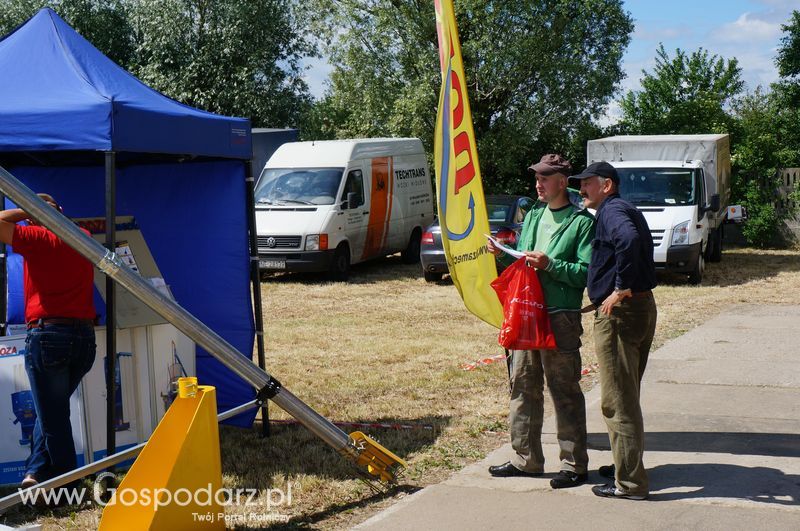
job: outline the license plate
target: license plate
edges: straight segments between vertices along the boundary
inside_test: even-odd
[[[286,260],[273,260],[259,259],[259,267],[263,269],[286,269]]]

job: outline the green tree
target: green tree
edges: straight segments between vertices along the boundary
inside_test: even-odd
[[[783,141],[781,132],[786,125],[785,121],[789,117],[780,106],[780,100],[770,93],[765,93],[759,88],[754,92],[737,99],[733,104],[733,114],[738,121],[736,127],[737,142],[734,146],[732,160],[733,171],[732,202],[744,205],[748,213],[748,218],[741,231],[749,244],[764,247],[778,242],[783,222],[795,214],[794,210],[785,206],[778,208],[780,199],[778,192],[778,169],[791,165],[797,160],[798,152]]]
[[[189,105],[219,113],[249,117],[255,126],[277,126],[296,125],[311,100],[303,75],[302,58],[315,53],[314,47],[308,40],[302,19],[297,16],[293,2],[283,0],[128,0],[135,37],[135,50],[129,69],[141,80],[171,97]]]
[[[701,48],[690,55],[677,48],[674,58],[670,58],[662,43],[657,50],[656,64],[652,72],[642,71],[641,90],[628,92],[620,102],[623,117],[621,123],[622,130],[631,134],[668,134],[721,133],[730,132],[733,120],[726,110],[732,99],[745,88],[737,58],[726,60]]]
[[[781,39],[776,59],[776,63],[778,70],[783,82],[790,83],[796,86],[800,85],[800,11],[794,10],[788,23],[781,26],[784,33],[784,35]]]
[[[129,63],[133,50],[132,29],[128,21],[127,0],[0,0],[0,35],[5,35],[27,20],[43,7],[50,7],[82,35],[114,61],[123,66]]]
[[[620,62],[634,25],[619,0],[461,0],[455,4],[467,83],[484,183],[490,191],[530,191],[530,181],[523,170],[545,151],[567,151],[575,137],[602,114],[623,75]],[[329,91],[311,116],[309,130],[324,137],[399,135],[419,137],[431,153],[441,79],[433,3],[428,0],[311,0],[316,34],[329,43],[326,49],[333,67]]]
[[[761,246],[771,245],[779,242],[784,222],[797,214],[797,209],[790,206],[800,202],[800,193],[796,188],[787,199],[779,196],[779,168],[800,166],[800,130],[797,126],[800,121],[800,12],[794,11],[789,23],[782,26],[784,33],[776,57],[780,78],[767,93],[759,89],[736,100],[732,107],[733,115],[736,120],[735,138],[736,142],[733,148],[733,164],[734,174],[733,201],[742,203],[748,209],[748,218],[743,228],[743,234],[750,244]]]
[[[280,126],[297,125],[312,101],[303,74],[302,59],[317,52],[307,36],[304,16],[298,16],[297,3],[290,0],[260,0],[256,2],[245,0],[0,0],[0,32],[8,33],[43,7],[50,7],[106,55],[154,88],[183,103],[214,112],[251,118],[254,126]]]

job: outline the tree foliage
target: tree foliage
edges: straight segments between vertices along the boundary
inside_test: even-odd
[[[760,88],[737,99],[732,106],[732,113],[736,121],[733,154],[734,183],[732,200],[742,203],[747,209],[749,218],[743,228],[743,234],[750,244],[761,246],[771,245],[779,240],[784,222],[797,214],[797,209],[790,206],[800,202],[800,193],[797,189],[790,191],[788,199],[779,196],[779,188],[782,184],[779,178],[779,169],[800,166],[800,130],[797,126],[800,121],[800,12],[794,11],[789,23],[782,26],[784,33],[776,57],[780,78],[771,88],[770,92],[763,92]]]
[[[288,0],[260,0],[256,2],[245,0],[0,0],[0,32],[8,33],[44,6],[50,7],[106,55],[154,88],[183,103],[210,111],[251,118],[254,126],[279,126],[296,125],[310,104],[311,99],[303,75],[302,59],[317,52],[307,35],[304,17],[298,15],[295,2]]]
[[[793,10],[790,21],[781,27],[785,35],[781,39],[781,43],[777,53],[776,63],[779,71],[779,75],[784,78],[794,78],[800,83],[800,11]]]
[[[286,0],[157,0],[130,0],[130,8],[136,46],[130,70],[146,83],[183,103],[216,112],[249,117],[255,126],[264,125],[282,126],[296,123],[310,100],[307,86],[302,76],[301,58],[315,53],[293,9],[293,3]]]
[[[574,147],[573,139],[590,126],[591,120],[601,115],[623,76],[620,61],[634,27],[620,0],[462,0],[455,4],[469,96],[484,181],[490,191],[529,191],[530,183],[523,170],[546,151],[566,151]],[[327,48],[333,67],[328,93],[310,118],[312,134],[328,137],[399,135],[420,137],[431,153],[441,79],[439,69],[434,9],[430,0],[311,0],[317,33],[330,43]],[[585,142],[577,153],[583,154]]]
[[[652,72],[642,71],[641,90],[628,92],[620,102],[623,116],[621,126],[624,131],[633,134],[666,134],[727,133],[732,129],[732,119],[726,109],[734,97],[742,92],[744,85],[737,59],[726,60],[701,48],[690,55],[678,48],[671,59],[662,44],[657,51],[656,64]]]
[[[733,172],[732,201],[744,205],[748,213],[748,219],[742,229],[743,235],[750,244],[762,247],[773,244],[778,240],[783,222],[797,212],[787,207],[778,208],[778,203],[782,201],[778,194],[779,180],[779,169],[797,164],[800,153],[785,137],[784,131],[796,128],[796,122],[791,123],[792,117],[797,117],[797,112],[789,112],[780,106],[780,100],[772,93],[765,93],[759,89],[736,100],[733,105],[733,114],[737,120],[735,135],[736,141],[733,151]]]
[[[114,61],[122,65],[128,64],[133,52],[132,30],[128,18],[126,0],[0,0],[0,34],[5,35],[27,20],[43,7],[49,7],[58,13],[68,23]]]
[[[776,63],[780,77],[779,81],[773,85],[773,89],[777,92],[784,103],[795,108],[800,107],[800,11],[794,10],[789,22],[781,27],[785,35],[781,39],[776,58]]]

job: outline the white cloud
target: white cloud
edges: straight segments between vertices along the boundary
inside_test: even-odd
[[[668,26],[664,20],[637,21],[632,44],[623,62],[623,68],[627,75],[620,85],[621,91],[616,95],[617,100],[629,90],[641,90],[641,69],[651,72],[655,64],[656,48],[648,43],[655,41],[664,42],[670,57],[674,57],[674,48],[678,47],[690,54],[701,47],[725,59],[737,58],[747,89],[752,91],[758,86],[767,87],[778,79],[777,69],[774,63],[776,52],[782,32],[780,26],[788,22],[793,9],[799,9],[798,0],[755,0],[760,6],[756,11],[743,13],[734,21],[715,26],[709,32],[693,30],[690,25],[683,27]],[[602,125],[614,124],[619,120],[621,112],[618,102],[613,101],[599,120]],[[637,43],[648,42],[646,46],[636,46]]]
[[[721,26],[712,31],[711,35],[713,40],[720,42],[741,43],[768,42],[776,41],[781,33],[780,23],[769,22],[749,13],[744,13],[735,21]]]
[[[781,24],[787,24],[790,20],[792,11],[800,9],[800,6],[797,0],[757,0],[757,3],[762,5],[765,8],[755,13],[756,18],[766,22],[777,24],[779,28]]]
[[[617,100],[613,100],[607,107],[604,114],[600,116],[597,120],[598,125],[602,127],[607,127],[611,125],[619,123],[622,118],[622,110]]]
[[[741,52],[735,55],[742,70],[742,78],[746,82],[748,90],[753,90],[759,85],[766,88],[778,79],[778,73],[774,61],[775,55],[775,51],[770,49],[754,50],[745,52]]]
[[[303,77],[309,87],[310,94],[316,99],[322,98],[328,86],[328,79],[333,67],[328,63],[327,58],[306,58],[305,73]]]

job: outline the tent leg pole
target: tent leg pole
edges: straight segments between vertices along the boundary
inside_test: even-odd
[[[115,282],[110,276],[106,275],[106,395],[106,416],[107,456],[113,455],[116,450],[115,432],[116,366],[116,333],[115,310]],[[106,234],[105,247],[111,252],[115,252],[116,242],[115,226],[116,216],[116,177],[115,152],[105,152],[105,192],[106,214]]]
[[[156,312],[252,386],[259,389],[259,398],[270,399],[277,405],[299,420],[303,425],[341,454],[355,459],[365,451],[356,447],[349,436],[287,390],[271,375],[257,366],[252,360],[252,355],[243,355],[220,336],[183,308],[155,288],[146,280],[126,266],[118,256],[84,233],[60,213],[51,207],[6,170],[0,168],[0,190],[41,224],[87,259],[131,294]]]
[[[246,166],[246,201],[248,212],[248,226],[250,253],[250,270],[253,295],[253,303],[256,340],[257,344],[258,365],[262,370],[266,370],[264,332],[261,292],[261,287],[259,266],[255,217],[254,180],[251,161]],[[270,437],[270,430],[268,401],[264,401],[261,408],[262,422],[262,437]]]
[[[88,236],[56,210],[52,208],[12,175],[0,167],[0,191],[7,195],[32,217],[92,263],[102,272],[109,276],[132,295],[140,300],[247,382],[258,389],[258,398],[271,400],[344,457],[352,461],[369,481],[374,479],[389,483],[394,483],[406,465],[405,461],[359,431],[348,435],[291,393],[276,379],[253,363],[252,354],[244,355],[190,313],[155,288],[146,280],[126,266],[118,256]]]
[[[7,258],[7,247],[4,243],[0,243],[0,336],[7,336],[8,326],[8,312],[7,297],[8,293]],[[1,209],[5,209],[5,195],[0,194],[0,205]]]

